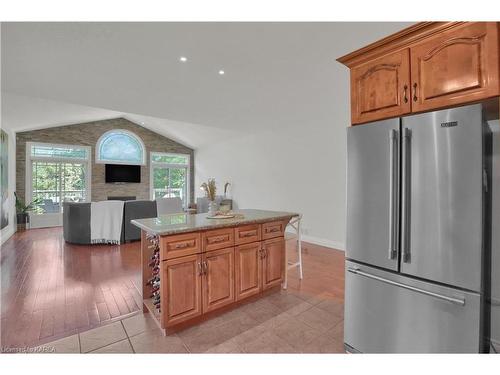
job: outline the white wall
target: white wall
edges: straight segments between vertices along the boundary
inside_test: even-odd
[[[239,208],[257,208],[275,210],[295,211],[303,214],[303,226],[304,240],[339,249],[345,249],[345,196],[346,128],[350,121],[349,102],[349,75],[347,69],[334,62],[331,92],[317,92],[317,97],[311,97],[311,101],[329,99],[331,104],[328,112],[318,114],[317,118],[299,119],[294,123],[278,123],[264,131],[250,131],[239,136],[234,136],[216,143],[199,147],[195,152],[196,185],[210,177],[215,177],[218,182],[218,188],[222,189],[225,181],[232,182],[232,196]],[[198,196],[202,195],[201,190],[195,190]]]
[[[6,227],[1,230],[0,241],[2,245],[7,239],[11,237],[16,230],[15,215],[15,199],[14,195],[15,187],[15,172],[16,168],[15,159],[15,133],[10,130],[6,129],[2,128],[8,135],[9,139],[8,149],[9,157],[8,169],[9,179],[9,186],[8,190],[9,194],[9,223]]]

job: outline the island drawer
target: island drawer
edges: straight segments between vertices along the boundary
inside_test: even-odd
[[[161,260],[171,259],[194,254],[201,253],[201,236],[199,232],[195,233],[190,233],[168,236],[162,236],[160,242],[160,256]]]
[[[260,224],[253,224],[249,225],[240,226],[235,228],[235,244],[239,245],[253,242],[261,240],[261,228]]]
[[[286,225],[284,221],[275,221],[273,222],[269,222],[262,224],[262,240],[279,237],[283,237],[284,235]]]
[[[222,228],[224,229],[219,229],[207,231],[202,234],[203,251],[208,251],[230,247],[234,246],[234,228]]]

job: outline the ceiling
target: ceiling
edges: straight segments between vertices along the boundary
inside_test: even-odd
[[[68,116],[70,121],[76,121],[78,117],[109,116],[125,114],[168,133],[178,131],[176,137],[191,145],[197,145],[214,132],[243,132],[287,126],[299,126],[311,120],[332,121],[332,104],[339,95],[338,77],[348,76],[347,69],[334,60],[340,56],[410,25],[406,23],[163,23],[3,23],[1,32],[2,94],[11,94],[5,102],[32,102],[24,105],[25,111],[33,113],[24,116],[34,119],[41,116],[57,124],[68,120],[57,118],[58,112],[74,113]],[[46,99],[53,105],[47,105],[25,97]],[[57,103],[63,102],[64,110],[57,111]],[[21,112],[12,110],[10,116],[16,117]],[[178,61],[181,56],[188,57],[186,62]],[[44,109],[51,113],[40,116]],[[225,75],[217,74],[223,68]]]

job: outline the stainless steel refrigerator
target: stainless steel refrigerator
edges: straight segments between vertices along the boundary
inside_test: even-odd
[[[478,104],[349,127],[347,135],[348,152],[347,171],[347,215],[345,313],[345,344],[348,351],[377,353],[444,352],[485,352],[488,321],[485,300],[488,280],[487,263],[489,229],[489,150],[490,138],[487,124],[482,117],[482,105]]]

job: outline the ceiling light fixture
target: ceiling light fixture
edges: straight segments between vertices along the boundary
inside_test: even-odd
[[[186,62],[187,61],[187,57],[183,56],[182,56],[178,59],[182,62]]]
[[[225,74],[224,70],[219,70],[218,74],[220,75],[224,75]]]

